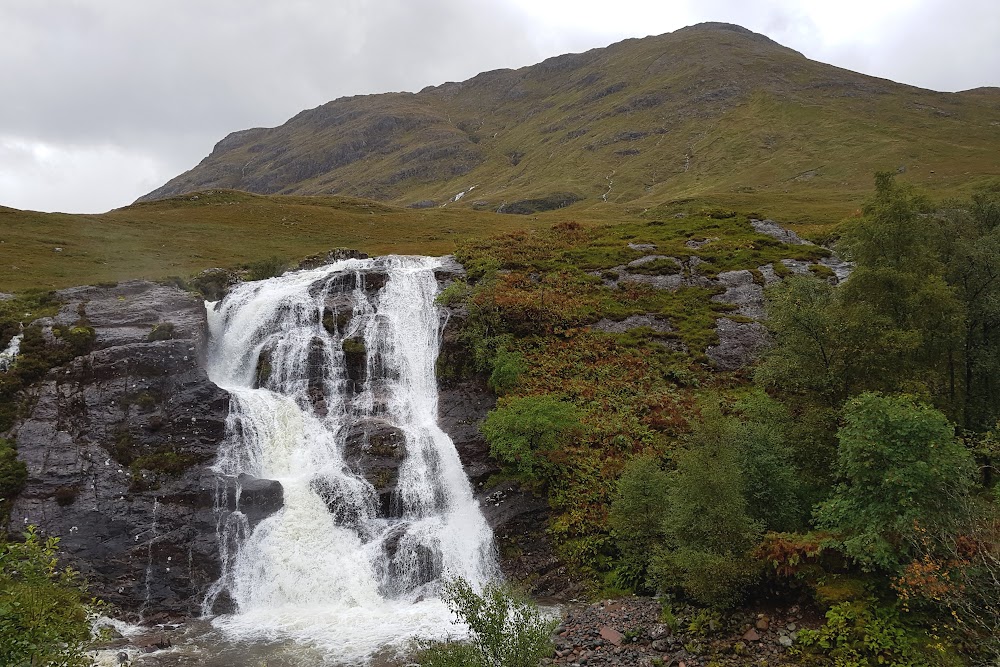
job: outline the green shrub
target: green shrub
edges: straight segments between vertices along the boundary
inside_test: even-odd
[[[17,496],[27,479],[27,469],[24,463],[18,459],[16,450],[10,442],[0,437],[0,500],[10,500]]]
[[[449,643],[430,648],[422,654],[420,664],[425,667],[536,667],[540,660],[552,654],[551,634],[557,622],[543,618],[534,602],[507,586],[499,584],[488,584],[481,594],[475,592],[467,581],[459,579],[445,585],[443,598],[460,621],[469,627],[470,635],[469,645]]]
[[[247,280],[252,281],[263,280],[274,277],[279,276],[288,269],[288,263],[284,260],[276,256],[272,256],[247,265]]]
[[[751,555],[761,539],[762,526],[749,515],[744,490],[740,453],[726,432],[724,419],[709,411],[707,417],[694,427],[685,448],[675,454],[677,469],[671,476],[663,524],[665,547],[653,560],[650,568],[654,582],[662,587],[680,587],[690,597],[709,606],[722,608],[734,605],[757,576],[760,567]]]
[[[904,625],[895,609],[878,606],[871,600],[839,603],[827,611],[825,624],[817,630],[804,629],[800,631],[797,639],[802,648],[800,652],[809,655],[821,655],[830,659],[835,667],[876,667],[884,665],[893,665],[899,667],[923,667],[931,665],[923,651],[919,636]]]
[[[493,358],[492,371],[488,379],[489,386],[498,394],[502,395],[510,392],[516,387],[518,379],[528,369],[523,355],[519,352],[501,348]]]
[[[839,429],[838,470],[842,480],[831,497],[816,509],[818,525],[841,533],[844,551],[867,569],[882,568],[897,572],[909,559],[912,544],[918,541],[920,532],[955,534],[964,520],[965,501],[973,487],[975,470],[971,455],[954,437],[954,428],[942,413],[907,396],[887,396],[867,392],[848,402],[843,409],[843,426]]]
[[[568,443],[580,429],[581,412],[573,405],[551,396],[527,396],[504,401],[494,410],[489,413],[480,429],[489,443],[491,455],[501,462],[510,466],[519,474],[530,480],[542,480],[554,474],[555,464],[550,456]]]
[[[618,482],[616,495],[610,506],[608,521],[621,557],[617,573],[618,581],[634,589],[642,589],[645,585],[648,567],[654,547],[662,540],[663,534],[662,522],[669,491],[669,477],[654,457],[639,457],[627,463]]]
[[[43,542],[33,526],[28,526],[23,542],[0,543],[0,652],[4,665],[25,666],[89,667],[93,662],[86,652],[90,639],[89,602],[78,574],[69,568],[59,568],[57,557],[58,538],[50,538]]]

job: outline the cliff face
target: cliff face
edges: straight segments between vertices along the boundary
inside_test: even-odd
[[[27,416],[10,433],[30,474],[26,487],[14,504],[10,524],[12,533],[31,523],[49,534],[60,536],[62,549],[90,581],[94,595],[153,621],[156,614],[183,615],[196,611],[201,592],[218,576],[214,513],[215,481],[208,468],[225,433],[229,396],[209,380],[201,363],[206,331],[203,301],[178,289],[145,282],[129,282],[113,288],[81,287],[59,293],[65,304],[49,325],[71,325],[83,316],[96,331],[95,350],[53,370],[30,391]]]

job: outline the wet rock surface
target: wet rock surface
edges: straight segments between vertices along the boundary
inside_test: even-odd
[[[134,616],[141,614],[145,620],[194,613],[203,591],[218,575],[214,514],[215,478],[208,468],[225,433],[229,396],[209,380],[201,363],[206,333],[203,300],[178,289],[146,282],[129,282],[113,287],[80,287],[59,292],[65,304],[50,324],[72,325],[83,317],[96,332],[95,350],[53,370],[29,391],[29,412],[7,436],[16,441],[19,458],[27,464],[29,481],[12,508],[10,530],[18,533],[26,524],[37,524],[45,533],[60,536],[62,550],[91,583],[91,592]],[[150,341],[153,328],[169,324],[169,339]]]

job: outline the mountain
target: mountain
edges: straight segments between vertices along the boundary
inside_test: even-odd
[[[870,190],[872,171],[885,168],[907,173],[906,179],[946,195],[1000,174],[1000,90],[991,87],[958,93],[935,92],[856,73],[812,60],[765,37],[735,25],[707,23],[652,37],[626,40],[604,48],[556,57],[523,69],[487,71],[467,81],[426,88],[419,92],[345,97],[300,113],[279,127],[250,129],[229,134],[200,164],[140,199],[152,200],[210,188],[229,188],[264,194],[345,195],[415,206],[448,205],[523,213],[557,207],[579,200],[649,206],[685,198],[746,199],[750,197],[857,200]]]

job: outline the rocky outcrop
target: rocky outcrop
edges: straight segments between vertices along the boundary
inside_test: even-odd
[[[206,315],[202,298],[174,287],[145,282],[130,282],[111,287],[79,287],[58,293],[64,304],[55,317],[39,322],[45,332],[86,322],[95,331],[92,350],[55,369],[29,390],[26,414],[6,436],[16,441],[19,456],[28,467],[29,480],[13,505],[9,528],[14,532],[35,523],[47,534],[58,535],[69,562],[90,580],[92,593],[118,607],[124,616],[149,621],[198,615],[205,592],[218,577],[220,569],[216,532],[221,510],[240,510],[251,528],[282,507],[284,490],[278,481],[248,477],[220,478],[209,468],[226,433],[229,395],[211,382],[205,371]],[[530,583],[538,591],[550,595],[570,590],[570,583],[545,534],[548,502],[513,484],[485,489],[485,483],[498,469],[478,428],[496,400],[481,379],[442,381],[439,398],[439,425],[451,436],[504,554],[507,574]],[[377,418],[356,425],[346,436],[345,461],[375,487],[385,515],[392,517],[400,466],[405,458],[402,432]],[[444,311],[442,356],[462,354],[456,336],[462,311]],[[338,330],[353,305],[344,299],[329,303],[324,324]],[[462,275],[462,266],[450,258],[435,274],[443,287]],[[374,272],[364,276],[366,290],[379,290],[386,276]],[[268,359],[258,364],[258,382],[266,382]]]
[[[154,620],[158,615],[181,616],[195,611],[205,588],[218,576],[214,513],[216,477],[208,470],[224,432],[229,396],[209,380],[201,363],[206,332],[203,301],[179,289],[146,282],[127,282],[114,287],[80,287],[58,293],[65,303],[53,320],[39,322],[45,327],[72,325],[84,319],[96,332],[93,351],[53,370],[29,391],[29,411],[8,436],[16,441],[19,457],[27,464],[29,480],[11,510],[10,529],[15,532],[28,524],[37,524],[45,533],[61,536],[61,548],[88,579],[93,593],[133,616]]]
[[[733,315],[718,317],[716,321],[717,344],[708,347],[705,352],[713,367],[722,371],[735,371],[752,364],[769,345],[767,329],[762,323],[766,318],[764,288],[781,280],[783,275],[828,275],[831,282],[837,284],[847,279],[854,266],[832,254],[821,258],[815,263],[792,259],[786,259],[751,270],[726,271],[713,276],[699,269],[704,262],[697,256],[682,258],[656,254],[656,245],[647,243],[627,243],[629,249],[649,253],[624,265],[617,266],[610,270],[594,271],[592,275],[599,276],[606,287],[616,288],[623,282],[640,283],[664,290],[676,290],[687,287],[701,287],[716,290],[713,301],[734,306]],[[622,333],[639,328],[647,328],[653,331],[653,340],[671,349],[685,350],[664,318],[650,313],[628,317],[620,321],[603,319],[590,326],[594,330],[612,333]],[[771,220],[750,219],[750,224],[756,232],[767,235],[789,245],[815,245]],[[694,250],[703,247],[719,239],[710,238],[701,240],[689,240],[684,244]]]

